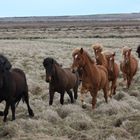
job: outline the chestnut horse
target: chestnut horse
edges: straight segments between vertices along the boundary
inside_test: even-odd
[[[117,64],[114,59],[115,53],[113,53],[109,51],[103,52],[103,46],[100,44],[94,44],[96,45],[92,45],[92,47],[94,51],[97,64],[98,65],[103,65],[108,71],[108,76],[109,84],[111,81],[110,94],[109,94],[111,98],[116,92],[117,83],[116,85],[117,82],[117,79],[119,75],[119,68]]]
[[[117,80],[117,79],[119,75],[119,67],[117,63],[115,61],[115,52],[111,53],[113,52],[106,53],[108,52],[104,52],[105,55],[108,63],[108,68],[107,66],[108,74],[108,78],[110,83],[111,81],[110,95],[111,98],[113,94],[114,96],[116,94]]]
[[[100,44],[94,44],[96,45],[92,45],[92,47],[94,51],[95,56],[97,65],[102,65],[106,67],[107,68],[108,67],[108,63],[106,58],[104,54],[102,53],[103,49],[103,46]]]
[[[96,104],[96,100],[98,91],[101,89],[103,89],[105,101],[108,102],[108,73],[105,67],[98,65],[95,64],[94,60],[92,60],[88,53],[82,48],[78,50],[75,50],[73,53],[73,61],[72,68],[75,72],[78,69],[82,68],[82,89],[87,90],[89,91],[92,97],[92,108],[94,109]],[[84,102],[82,99],[82,106]],[[81,94],[83,94],[82,92]]]
[[[123,57],[123,60],[120,64],[120,68],[123,74],[124,82],[126,79],[127,83],[127,88],[129,88],[131,84],[132,80],[138,69],[138,62],[136,58],[131,54],[132,49],[127,47],[123,47],[122,53]]]

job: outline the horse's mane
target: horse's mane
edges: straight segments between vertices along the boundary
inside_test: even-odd
[[[87,51],[83,50],[83,52],[87,57],[90,61],[92,63],[94,63],[94,61],[91,57]]]
[[[98,43],[94,44],[91,46],[93,49],[99,49],[103,50],[103,45]]]
[[[57,66],[61,66],[56,60],[52,58],[54,62],[54,64],[59,65]]]

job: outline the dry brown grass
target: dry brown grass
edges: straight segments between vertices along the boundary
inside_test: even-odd
[[[109,103],[107,105],[104,100],[102,91],[98,93],[97,103],[97,108],[93,111],[91,107],[91,96],[88,94],[86,98],[87,108],[82,110],[80,100],[78,97],[77,103],[71,105],[69,102],[69,97],[65,94],[65,103],[62,107],[59,102],[59,95],[60,94],[56,93],[54,99],[54,104],[51,106],[48,105],[49,98],[48,93],[48,85],[45,81],[45,71],[42,64],[44,58],[49,56],[55,58],[59,63],[63,64],[63,67],[71,66],[72,62],[72,58],[71,54],[73,49],[77,47],[82,47],[88,50],[89,53],[94,57],[90,46],[94,43],[100,43],[104,45],[106,49],[112,49],[116,51],[116,56],[118,64],[121,59],[121,48],[124,44],[133,48],[133,52],[135,52],[137,46],[140,42],[139,38],[81,38],[82,35],[75,39],[75,33],[79,32],[78,30],[72,31],[67,37],[63,38],[66,33],[64,29],[63,33],[55,30],[55,34],[51,37],[52,34],[47,33],[43,34],[50,37],[47,39],[19,40],[18,39],[12,40],[0,40],[0,49],[3,54],[8,57],[14,67],[18,67],[24,70],[26,74],[29,87],[30,102],[35,114],[35,117],[31,119],[28,116],[26,105],[21,102],[18,107],[16,111],[16,120],[12,122],[10,121],[11,113],[10,111],[8,118],[8,122],[4,123],[2,122],[2,118],[0,118],[0,139],[6,140],[7,139],[14,139],[28,140],[32,139],[37,140],[39,139],[44,140],[100,140],[140,140],[140,134],[139,132],[140,128],[140,96],[139,92],[140,88],[140,70],[134,78],[131,88],[128,91],[123,84],[119,84],[122,80],[121,72],[118,82],[117,94],[111,99],[109,99]],[[102,32],[109,35],[109,31],[102,27]],[[34,36],[34,30],[32,29],[27,35]],[[4,101],[0,105],[0,110],[4,109]],[[35,30],[37,36],[44,36]],[[16,31],[17,36],[24,35],[19,32]],[[115,34],[119,31],[115,28]],[[7,32],[7,36],[9,36],[9,32]],[[87,35],[86,31],[83,35]]]

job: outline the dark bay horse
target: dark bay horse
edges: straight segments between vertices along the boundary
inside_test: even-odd
[[[104,66],[98,65],[95,64],[94,60],[92,60],[88,53],[82,48],[80,49],[76,49],[73,53],[73,61],[72,68],[75,72],[78,69],[82,68],[82,90],[90,91],[90,93],[92,97],[92,108],[94,109],[96,104],[96,100],[98,91],[101,89],[103,89],[105,101],[107,102],[108,94],[108,74],[107,70]],[[84,102],[82,99],[82,106]],[[82,92],[81,94],[83,94]]]
[[[64,102],[64,95],[65,91],[67,92],[71,100],[71,103],[73,103],[75,98],[76,100],[77,98],[77,93],[79,82],[79,77],[78,73],[72,73],[70,68],[62,68],[62,66],[57,63],[57,61],[52,58],[48,57],[45,60],[44,58],[43,64],[46,71],[46,82],[49,82],[49,94],[50,96],[49,105],[52,105],[53,103],[53,99],[55,91],[60,93],[60,103],[63,104]],[[74,93],[74,98],[73,100],[73,95],[71,89],[73,89]]]
[[[123,47],[122,52],[123,57],[123,61],[121,61],[120,66],[120,68],[123,74],[124,82],[126,79],[127,83],[127,88],[129,88],[131,84],[132,80],[138,69],[138,62],[136,58],[131,54],[132,49],[128,47]]]
[[[30,116],[34,116],[34,114],[29,104],[29,101],[28,88],[25,75],[23,71],[19,69],[15,68],[15,69],[8,70],[2,65],[4,64],[0,62],[0,102],[4,101],[2,100],[6,101],[6,105],[4,111],[4,117],[3,121],[5,122],[7,120],[8,110],[9,112],[9,107],[11,107],[12,113],[12,120],[15,120],[15,106],[17,106],[21,99],[26,102],[28,109],[29,114]]]

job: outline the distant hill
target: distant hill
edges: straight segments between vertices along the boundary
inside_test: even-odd
[[[27,22],[25,21],[30,22],[28,21],[32,22],[39,21],[43,22],[48,21],[86,21],[84,20],[88,21],[92,21],[90,20],[97,21],[108,21],[115,20],[113,21],[117,20],[121,21],[126,20],[140,20],[140,13],[131,13],[129,14],[103,14],[91,15],[69,16],[43,16],[37,17],[39,16],[35,17],[37,16],[31,17],[10,17],[0,18],[0,22],[4,21],[7,22]]]

